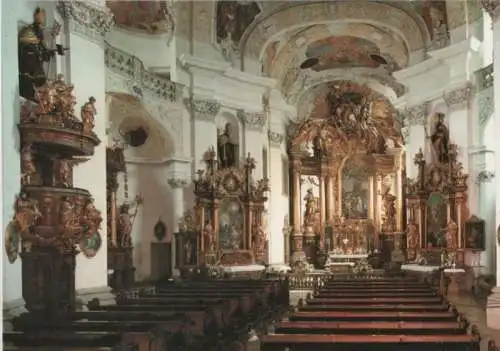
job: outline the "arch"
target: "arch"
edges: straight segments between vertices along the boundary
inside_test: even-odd
[[[111,146],[116,140],[123,140],[125,133],[142,128],[144,129],[147,135],[146,141],[141,145],[137,147],[127,147],[124,152],[127,161],[138,163],[159,163],[163,162],[171,156],[175,154],[175,145],[174,140],[170,134],[156,119],[151,116],[141,102],[137,97],[123,93],[108,93],[106,100],[110,125],[108,132],[108,142]]]
[[[258,60],[273,38],[299,23],[303,26],[309,26],[320,23],[330,23],[341,22],[347,19],[352,22],[363,23],[369,23],[381,28],[389,28],[403,38],[406,44],[408,52],[413,53],[426,48],[430,42],[430,35],[422,18],[407,4],[399,2],[365,1],[367,2],[335,1],[322,2],[297,2],[281,6],[271,11],[265,16],[257,17],[245,32],[240,42],[241,62],[241,69],[245,70],[245,59]]]

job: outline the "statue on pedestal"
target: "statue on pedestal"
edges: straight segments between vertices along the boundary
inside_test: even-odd
[[[437,161],[440,163],[446,163],[449,159],[448,155],[449,147],[449,131],[447,127],[444,122],[445,116],[443,113],[436,113],[434,117],[434,126],[433,132],[430,138],[431,138],[432,145],[436,155]]]
[[[224,130],[218,135],[217,140],[218,148],[217,146],[218,155],[219,167],[222,168],[236,167],[237,149],[237,144],[232,141],[232,127],[230,123],[226,123]]]
[[[307,193],[305,197],[304,196],[305,203],[304,224],[306,227],[314,225],[316,208],[315,207],[315,199],[313,194],[313,190],[311,188],[307,190]]]
[[[33,23],[22,28],[19,34],[18,49],[19,75],[19,86],[20,96],[35,102],[35,88],[40,87],[47,82],[47,76],[43,66],[45,62],[49,62],[55,54],[64,55],[65,50],[61,45],[57,45],[55,49],[48,49],[45,43],[43,32],[45,28],[46,14],[44,9],[37,7],[33,15]],[[52,36],[58,36],[60,29],[60,25],[56,24],[52,29]]]

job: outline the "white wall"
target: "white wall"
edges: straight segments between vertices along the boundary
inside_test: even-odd
[[[129,203],[133,200],[136,195],[141,194],[144,199],[144,203],[140,207],[134,223],[132,234],[132,241],[134,248],[134,265],[136,269],[136,280],[143,280],[149,278],[151,274],[151,265],[150,252],[151,242],[158,242],[154,235],[153,228],[160,217],[167,227],[167,236],[163,241],[167,242],[171,241],[172,229],[171,225],[172,209],[172,197],[170,188],[167,183],[167,168],[165,164],[135,164],[127,163],[128,182],[129,192]],[[117,193],[117,201],[119,205],[124,202],[124,175],[120,174],[118,179],[120,186]]]

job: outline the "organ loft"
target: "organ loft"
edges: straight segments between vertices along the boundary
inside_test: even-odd
[[[1,148],[3,252],[3,345],[9,351],[195,350],[244,351],[366,350],[497,351],[500,340],[499,275],[500,220],[495,211],[500,194],[495,175],[500,162],[495,133],[500,105],[495,69],[500,69],[500,4],[499,0],[381,1],[115,1],[111,0],[34,2],[19,0],[2,4],[2,129]]]

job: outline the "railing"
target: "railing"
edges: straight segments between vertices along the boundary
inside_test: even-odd
[[[292,273],[288,274],[289,284],[289,290],[313,290],[317,289],[321,287],[328,281],[339,279],[368,280],[377,280],[381,279],[384,273],[382,272],[363,273],[359,274],[353,273],[337,273],[333,274],[329,272],[325,271],[324,272],[320,272]]]
[[[106,42],[105,53],[105,64],[110,70],[135,82],[142,88],[148,90],[159,97],[172,101],[176,101],[176,84],[167,78],[151,72],[146,69],[142,61],[137,57],[115,47]],[[141,91],[136,93],[142,95]]]

